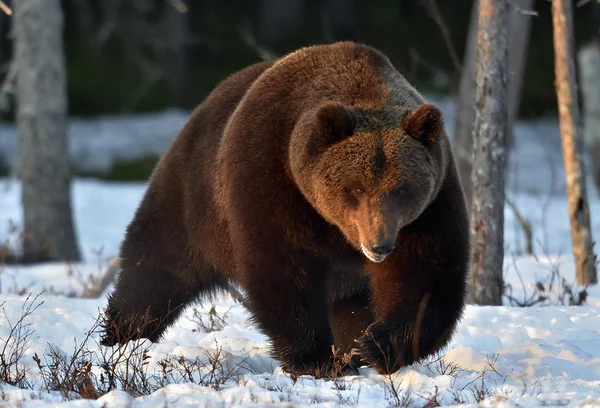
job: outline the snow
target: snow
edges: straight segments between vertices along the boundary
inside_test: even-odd
[[[581,289],[576,287],[560,155],[556,147],[545,148],[534,135],[542,134],[554,143],[558,141],[556,123],[549,120],[533,123],[520,123],[517,130],[517,140],[526,140],[511,161],[508,194],[524,217],[532,222],[535,256],[523,255],[523,236],[512,211],[506,207],[505,239],[506,243],[505,280],[511,286],[513,299],[506,298],[503,307],[468,306],[455,335],[439,357],[400,370],[389,378],[365,367],[360,369],[360,374],[332,381],[301,377],[295,382],[281,370],[278,362],[270,357],[268,339],[253,326],[245,308],[225,294],[187,309],[160,343],[142,345],[148,348],[147,371],[158,374],[161,360],[180,356],[204,362],[216,353],[221,353],[229,379],[217,387],[204,384],[196,372],[195,383],[182,381],[162,387],[148,395],[135,397],[119,390],[112,391],[97,400],[76,399],[65,401],[58,392],[45,392],[40,371],[32,357],[37,354],[42,359],[50,344],[70,356],[92,327],[107,298],[83,299],[72,296],[81,293],[90,276],[99,277],[117,251],[125,230],[146,188],[144,183],[111,183],[88,179],[76,179],[73,188],[75,223],[85,261],[71,265],[53,263],[31,266],[0,265],[0,303],[6,314],[0,313],[0,351],[10,330],[7,321],[16,322],[29,293],[35,295],[46,289],[36,302],[44,302],[25,320],[34,331],[23,358],[33,390],[0,384],[0,406],[16,407],[229,406],[357,406],[374,408],[392,405],[423,406],[435,399],[439,404],[467,407],[478,406],[475,394],[485,388],[480,406],[514,407],[545,406],[585,407],[600,406],[600,287],[588,288],[585,306],[571,306],[564,295],[565,284],[577,295]],[[0,242],[8,241],[13,248],[18,245],[18,229],[22,222],[19,182],[3,179],[0,183]],[[78,121],[82,135],[106,127],[109,140],[119,127],[119,121]],[[600,235],[600,199],[590,183],[589,194],[594,236]],[[86,344],[92,355],[99,356],[113,349],[98,346],[94,333]],[[143,134],[145,124],[161,116],[141,118],[137,128]],[[205,328],[210,325],[209,310],[214,306],[216,319],[212,332]],[[536,302],[534,307],[515,307],[516,302]],[[160,152],[164,145],[148,147],[153,143],[144,143],[144,148]],[[17,225],[16,232],[9,233],[9,221]],[[163,128],[180,126],[175,119]],[[400,394],[396,397],[391,389],[393,384]]]
[[[75,168],[88,172],[106,173],[117,161],[139,159],[149,156],[159,156],[166,150],[178,130],[184,125],[190,113],[177,109],[170,109],[165,111],[149,114],[132,116],[126,115],[99,117],[91,119],[73,118],[69,121],[68,128],[69,145],[71,160]],[[15,124],[5,123],[0,123],[0,162],[4,161],[11,169],[16,165],[18,146]]]

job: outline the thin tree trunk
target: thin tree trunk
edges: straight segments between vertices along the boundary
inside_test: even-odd
[[[17,66],[17,129],[19,137],[20,163],[19,173],[22,183],[22,198],[25,238],[23,243],[24,261],[31,262],[55,260],[79,261],[80,256],[71,215],[71,184],[66,127],[67,123],[67,109],[65,64],[62,39],[63,19],[60,0],[21,0],[14,3],[15,62]]]
[[[582,87],[584,136],[585,145],[591,159],[593,175],[597,188],[597,192],[600,193],[600,41],[597,39],[579,49],[578,55],[581,89]]]
[[[552,0],[552,14],[554,38],[556,87],[559,111],[560,127],[566,179],[566,184],[573,250],[576,265],[578,284],[583,285],[597,283],[597,279],[595,267],[595,258],[592,247],[592,238],[590,228],[590,216],[587,198],[584,169],[582,163],[583,144],[579,134],[579,110],[577,98],[576,77],[574,58],[574,53],[572,5],[569,0]]]
[[[479,15],[479,0],[474,0],[472,8],[466,47],[462,65],[463,69],[460,80],[459,91],[455,104],[454,139],[453,144],[457,159],[457,165],[465,194],[468,206],[471,207],[473,191],[471,181],[473,145],[473,140],[472,133],[475,114],[474,106],[476,83],[476,77],[475,66],[477,47],[477,22]]]
[[[187,67],[187,50],[186,44],[189,33],[189,21],[188,0],[180,0],[176,5],[167,1],[166,22],[166,30],[168,42],[168,50],[165,54],[166,58],[167,80],[175,104],[182,107],[186,102]]]
[[[5,12],[0,10],[0,58],[4,59],[4,57],[3,53],[6,52],[2,47],[3,43],[2,39],[6,38],[6,34],[8,31],[10,16],[8,16]],[[5,2],[5,4],[7,3],[9,2]]]
[[[522,87],[527,58],[527,54],[531,30],[531,24],[534,17],[527,11],[533,11],[534,5],[534,0],[510,0],[510,7],[508,41],[508,53],[507,104],[507,143],[510,148],[515,145],[514,133],[514,125],[517,119],[520,104]]]
[[[478,0],[473,2],[471,19],[459,88],[459,93],[456,104],[454,131],[455,139],[454,144],[457,157],[459,171],[469,206],[472,201],[472,187],[471,183],[472,161],[472,134],[474,119],[474,110],[473,106],[476,85],[475,78],[475,58],[477,39]],[[525,12],[533,8],[533,0],[514,0],[510,3],[508,41],[508,62],[509,66],[507,104],[507,146],[514,146],[513,128],[518,115],[528,45],[529,41],[532,16]]]
[[[477,83],[475,103],[475,119],[473,127],[473,170],[472,174],[473,198],[471,218],[472,222],[472,248],[470,301],[481,305],[498,305],[502,304],[503,281],[502,272],[504,252],[504,198],[506,151],[507,105],[507,92],[509,3],[504,0],[481,0],[479,10],[477,46]]]

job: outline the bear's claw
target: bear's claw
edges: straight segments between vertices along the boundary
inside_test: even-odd
[[[285,371],[295,377],[303,375],[310,375],[316,378],[336,378],[349,375],[359,375],[358,367],[360,366],[360,360],[356,356],[352,356],[352,358],[337,357],[333,357],[328,361],[324,363],[307,363],[303,364],[285,363],[282,366]]]
[[[360,338],[355,340],[358,344],[356,351],[362,361],[375,368],[380,374],[389,374],[394,372],[400,368],[412,363],[406,359],[407,354],[399,344],[393,340],[392,332],[386,328],[384,324],[376,322],[367,328],[364,333]]]

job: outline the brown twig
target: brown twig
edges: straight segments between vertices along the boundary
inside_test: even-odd
[[[107,288],[114,280],[120,267],[120,258],[116,257],[111,263],[108,269],[104,275],[96,284],[91,287],[87,288],[84,292],[81,297],[84,298],[97,298],[101,296]]]
[[[523,231],[525,237],[526,253],[528,255],[533,255],[533,236],[531,223],[521,214],[516,205],[516,204],[509,199],[505,197],[505,202],[510,208],[512,210],[517,221],[520,225]]]

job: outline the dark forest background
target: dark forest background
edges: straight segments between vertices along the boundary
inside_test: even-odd
[[[255,1],[233,0],[102,0],[63,0],[68,77],[69,113],[75,116],[93,116],[102,114],[148,112],[173,107],[190,109],[197,105],[216,84],[234,71],[265,58],[280,56],[306,45],[349,39],[370,44],[386,53],[401,72],[422,91],[446,95],[456,94],[471,14],[472,0],[267,0]],[[556,112],[553,62],[551,4],[548,0],[535,0],[536,15],[533,19],[519,116],[528,118]],[[585,1],[575,0],[575,40],[578,46],[598,34],[598,8]],[[0,13],[0,57],[3,63],[10,61],[12,48],[8,16]],[[10,110],[4,119],[13,117]]]

